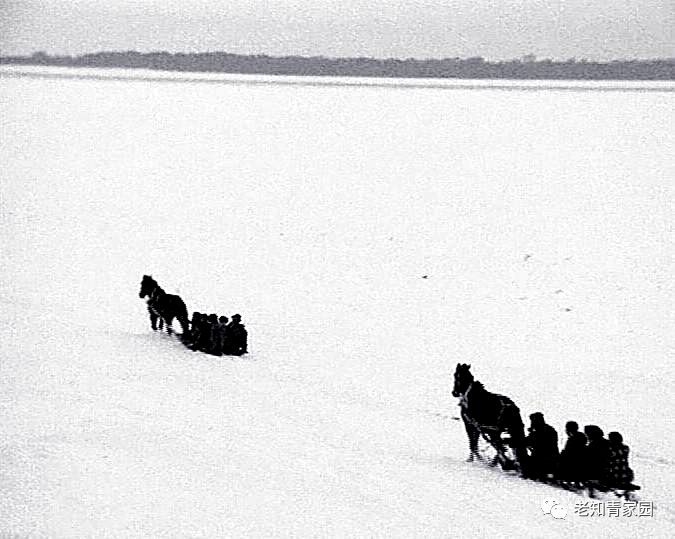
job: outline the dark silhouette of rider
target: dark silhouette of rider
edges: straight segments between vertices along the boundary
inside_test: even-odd
[[[635,475],[628,462],[629,447],[623,443],[623,436],[618,432],[611,432],[608,434],[609,448],[608,475],[608,481],[607,486],[611,488],[630,488]]]
[[[604,490],[604,486],[608,480],[609,458],[609,443],[604,437],[604,433],[601,428],[595,425],[588,425],[583,429],[588,439],[585,454],[586,484],[589,490],[589,496],[593,497],[595,489]]]
[[[526,445],[530,451],[525,474],[528,478],[544,481],[548,480],[555,473],[558,463],[559,456],[558,443],[558,435],[554,428],[546,423],[542,412],[536,412],[530,415],[531,425],[528,431],[530,432],[526,438]]]
[[[560,455],[560,460],[556,478],[568,486],[575,488],[580,488],[587,473],[585,469],[585,455],[587,440],[586,436],[578,430],[578,423],[569,420],[566,424],[566,432],[568,437],[564,447]]]
[[[224,353],[231,355],[242,355],[247,353],[247,332],[244,325],[241,322],[241,315],[235,314],[231,317],[231,322],[226,327],[226,352]]]

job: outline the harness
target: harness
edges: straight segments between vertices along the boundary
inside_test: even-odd
[[[459,405],[464,413],[463,416],[475,427],[479,430],[485,429],[492,430],[499,430],[499,425],[505,410],[511,404],[505,404],[503,396],[499,396],[500,409],[494,425],[487,425],[478,423],[474,418],[469,415],[468,410],[468,396],[472,389],[474,382],[472,381],[469,385],[464,393],[460,394],[459,401]]]
[[[157,307],[157,303],[159,299],[160,295],[160,290],[159,286],[155,286],[149,297],[147,301],[148,308],[156,315],[161,316],[159,309]]]
[[[494,465],[497,460],[501,461],[503,467],[507,462],[514,466],[514,459],[510,457],[505,453],[505,449],[501,446],[500,442],[493,440],[492,437],[496,435],[501,439],[501,433],[505,431],[499,426],[503,415],[507,407],[515,405],[511,402],[507,402],[507,398],[501,395],[497,395],[500,407],[499,411],[496,416],[495,425],[484,425],[475,420],[469,413],[468,409],[469,401],[468,397],[474,385],[473,379],[467,388],[459,397],[459,405],[462,411],[462,418],[467,424],[471,425],[484,440],[494,448],[497,454],[493,463]],[[470,440],[471,447],[471,455],[477,454],[478,447],[477,440],[473,443],[470,436]],[[515,465],[518,466],[516,458]]]
[[[473,387],[473,381],[472,381],[467,388],[465,392],[460,395],[459,400],[459,406],[466,410],[468,407],[468,395],[471,390]]]

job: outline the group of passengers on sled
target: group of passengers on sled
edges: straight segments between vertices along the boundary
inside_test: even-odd
[[[628,464],[629,448],[624,444],[620,432],[611,432],[606,439],[602,430],[596,425],[587,425],[582,434],[576,422],[570,420],[566,425],[567,440],[561,452],[558,446],[558,435],[555,429],[546,423],[541,412],[530,414],[530,426],[526,435],[519,408],[509,397],[488,391],[471,373],[469,364],[458,363],[455,371],[452,395],[459,398],[462,419],[467,433],[470,451],[469,462],[476,458],[483,459],[478,446],[481,437],[497,452],[489,465],[494,466],[500,463],[504,469],[519,468],[523,477],[544,482],[552,482],[569,489],[587,489],[592,497],[596,490],[604,491],[613,490],[618,494],[627,498],[629,493],[640,488],[632,483],[634,474]],[[511,446],[513,455],[509,455],[507,446]]]
[[[225,355],[235,355],[240,356],[247,353],[247,330],[241,322],[241,316],[237,314],[232,315],[230,322],[226,316],[219,317],[215,314],[206,314],[194,312],[190,324],[190,328],[187,334],[183,336],[183,343],[194,351],[200,351],[218,356]]]
[[[591,496],[596,489],[601,491],[616,490],[636,490],[633,484],[634,474],[628,463],[629,447],[623,443],[623,436],[618,432],[610,432],[606,439],[601,428],[596,425],[586,425],[583,432],[579,432],[579,425],[574,421],[568,421],[565,426],[567,440],[561,452],[558,448],[558,434],[552,426],[546,423],[542,412],[537,412],[530,415],[531,426],[525,439],[528,455],[526,462],[521,467],[524,477],[540,481],[557,483],[565,488],[572,489],[588,488]]]
[[[168,334],[172,333],[172,320],[177,319],[181,325],[183,331],[181,339],[186,346],[194,351],[200,351],[219,356],[224,355],[235,355],[240,356],[247,353],[247,330],[241,322],[241,315],[235,313],[229,322],[226,316],[209,315],[197,312],[193,312],[192,321],[188,320],[187,309],[183,300],[177,295],[166,293],[153,277],[145,274],[141,281],[141,287],[139,293],[139,298],[147,298],[147,307],[151,324],[153,330],[161,329],[165,323]]]

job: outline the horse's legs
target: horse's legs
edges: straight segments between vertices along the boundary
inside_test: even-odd
[[[189,334],[189,320],[186,312],[185,316],[181,317],[180,321],[184,336]]]
[[[167,317],[165,321],[166,323],[166,329],[168,334],[170,335],[173,333],[172,326],[173,316],[169,316],[171,317]]]
[[[493,431],[488,434],[489,442],[494,448],[497,453],[489,464],[492,468],[498,464],[504,466],[506,459],[504,453],[505,451],[503,442],[501,438],[501,433],[498,431]]]
[[[518,440],[514,440],[514,444],[513,446],[517,462],[521,472],[527,470],[528,464],[528,458],[529,456],[527,451],[524,437]]]
[[[518,409],[515,405],[508,409],[506,416],[506,424],[507,431],[510,436],[510,444],[514,451],[517,463],[522,473],[527,474],[528,459],[528,455],[526,447],[524,426]]]
[[[465,427],[469,441],[470,453],[467,459],[468,462],[472,462],[476,456],[480,460],[481,458],[478,452],[478,442],[479,434],[478,430],[462,412],[462,417]]]
[[[188,319],[186,314],[186,316],[178,318],[180,324],[182,329],[182,338],[186,339],[189,335],[189,323]]]
[[[497,431],[490,434],[490,442],[494,447],[497,453],[492,462],[491,463],[491,467],[500,464],[503,470],[512,470],[517,469],[517,458],[515,462],[508,453],[507,455],[507,443],[513,447],[512,439],[507,442],[503,440],[501,431]]]
[[[184,339],[188,337],[190,333],[189,330],[189,320],[188,315],[187,308],[182,300],[178,298],[180,301],[179,306],[177,310],[176,318],[179,322],[181,326],[182,332],[181,337]]]
[[[152,329],[155,330],[157,329],[157,318],[158,318],[155,312],[148,306],[148,312],[150,317],[151,325]]]

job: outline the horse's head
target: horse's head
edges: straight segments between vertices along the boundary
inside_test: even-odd
[[[141,287],[139,293],[139,297],[143,298],[147,296],[151,296],[151,295],[157,286],[157,282],[149,275],[144,275],[141,282]]]
[[[454,376],[454,384],[452,394],[455,397],[459,397],[465,393],[474,379],[474,378],[470,370],[471,365],[467,364],[459,364],[458,362]]]

